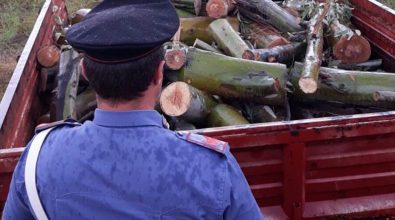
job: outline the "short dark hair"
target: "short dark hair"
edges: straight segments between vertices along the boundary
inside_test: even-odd
[[[86,56],[83,61],[85,72],[91,86],[100,97],[104,99],[116,102],[129,101],[141,97],[142,93],[146,90],[152,81],[156,70],[164,56],[164,50],[161,46],[161,48],[140,59],[131,62],[115,64],[108,64],[96,62]]]

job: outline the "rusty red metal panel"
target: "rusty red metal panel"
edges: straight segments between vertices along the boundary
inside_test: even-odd
[[[284,212],[293,219],[301,219],[302,217],[304,207],[305,199],[305,143],[294,143],[286,146],[284,150],[284,183],[284,202],[283,204]]]
[[[23,147],[31,137],[36,124],[36,120],[42,112],[43,107],[40,102],[39,97],[39,76],[37,68],[36,53],[42,45],[52,44],[53,38],[53,32],[55,24],[55,20],[52,14],[56,6],[57,12],[63,19],[67,17],[67,12],[65,9],[64,1],[60,0],[47,0],[45,3],[33,29],[28,41],[26,44],[0,105],[0,148]],[[67,19],[65,21],[67,25]]]

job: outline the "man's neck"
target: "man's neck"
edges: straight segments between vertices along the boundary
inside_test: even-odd
[[[142,110],[153,110],[155,104],[150,102],[143,102],[139,100],[137,100],[126,102],[115,102],[117,103],[112,102],[108,102],[103,100],[97,99],[98,104],[98,108],[102,110],[111,111],[123,111]]]

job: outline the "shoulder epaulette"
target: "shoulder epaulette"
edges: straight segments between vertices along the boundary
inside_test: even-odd
[[[66,125],[71,126],[80,126],[81,124],[76,121],[72,119],[65,119],[67,120],[63,120],[50,123],[42,124],[39,125],[35,128],[35,132],[36,134],[42,131],[53,127],[57,127]]]
[[[216,151],[220,153],[225,154],[226,148],[227,150],[228,143],[217,139],[205,136],[190,132],[177,132],[177,133],[180,138],[192,143],[199,145],[212,150]]]

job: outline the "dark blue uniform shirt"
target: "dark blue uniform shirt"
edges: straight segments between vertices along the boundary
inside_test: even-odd
[[[161,115],[154,111],[111,112],[96,109],[94,121],[76,127],[64,126],[57,128],[51,132],[44,144],[39,157],[37,172],[37,185],[40,197],[49,219],[101,219],[105,220],[116,219],[236,219],[248,220],[262,219],[260,211],[239,166],[226,145],[223,154],[209,148],[221,142],[208,143],[209,147],[199,144],[204,137],[197,135],[188,136],[168,130],[164,127]],[[27,196],[24,181],[24,170],[28,147],[23,154],[15,170],[4,212],[5,220],[13,220],[34,219]]]

